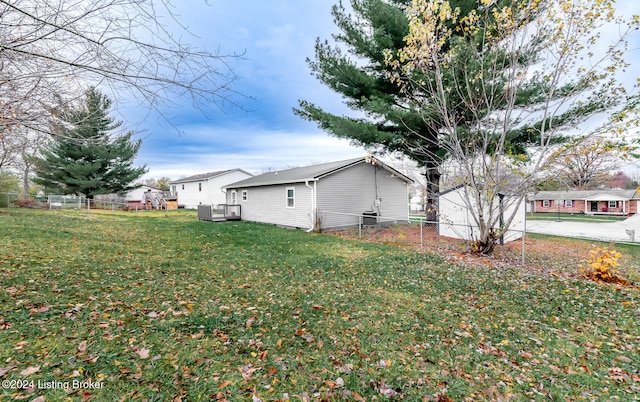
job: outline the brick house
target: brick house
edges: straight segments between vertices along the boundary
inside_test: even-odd
[[[538,213],[558,213],[617,215],[632,215],[638,212],[640,199],[640,194],[635,190],[605,189],[598,189],[594,190],[545,191],[542,191],[533,195],[533,212]]]

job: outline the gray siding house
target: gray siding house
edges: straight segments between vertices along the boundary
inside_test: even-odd
[[[359,158],[267,173],[224,186],[227,196],[227,204],[241,204],[241,216],[243,220],[274,224],[280,226],[310,230],[317,229],[326,229],[355,226],[362,222],[362,215],[366,213],[365,224],[376,222],[408,222],[408,186],[413,181],[376,158]]]

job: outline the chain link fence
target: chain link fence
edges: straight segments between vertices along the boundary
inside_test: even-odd
[[[322,231],[346,237],[403,246],[413,246],[436,251],[465,251],[469,250],[470,241],[477,240],[478,229],[472,225],[467,225],[445,222],[428,221],[424,215],[410,215],[409,220],[405,217],[391,217],[374,214],[354,214],[325,211],[319,211],[318,215],[321,225]],[[516,249],[520,254],[519,259],[524,265],[525,251],[525,232],[521,230],[509,230],[498,240],[499,244],[508,244],[510,249]],[[440,232],[448,234],[445,236]]]
[[[6,208],[15,207],[17,206],[16,202],[19,196],[18,194],[14,193],[0,193],[0,208]]]
[[[167,213],[168,209],[159,205],[154,208],[150,202],[149,207],[145,207],[138,203],[130,204],[126,202],[125,198],[113,195],[102,196],[98,196],[93,199],[89,199],[83,196],[67,195],[57,195],[53,194],[44,196],[32,196],[25,198],[22,194],[12,193],[0,193],[0,208],[18,208],[22,207],[55,210],[83,210],[88,213],[99,210],[104,211],[120,212],[127,211],[132,212],[136,214],[162,210]]]

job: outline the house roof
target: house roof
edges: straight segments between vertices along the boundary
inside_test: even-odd
[[[367,162],[365,157],[351,159],[302,167],[289,169],[273,172],[269,172],[249,178],[224,186],[223,188],[255,187],[281,184],[294,183],[317,180],[323,177],[352,166]],[[414,181],[377,159],[370,159],[377,165],[387,170],[408,183]]]
[[[591,201],[626,200],[638,198],[637,191],[633,189],[632,190],[610,189],[596,189],[594,190],[580,190],[558,191],[542,191],[538,192],[533,196],[533,200],[584,200]]]
[[[230,169],[226,170],[223,170],[194,175],[178,179],[170,182],[170,184],[176,184],[190,182],[207,180],[227,174],[232,172],[239,171],[243,172],[249,175],[252,174],[240,169]]]

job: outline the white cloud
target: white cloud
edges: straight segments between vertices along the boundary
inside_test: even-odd
[[[267,130],[255,131],[245,138],[233,130],[226,132],[217,131],[209,143],[191,143],[187,140],[183,146],[176,142],[170,146],[179,147],[179,152],[168,150],[171,156],[159,153],[144,155],[138,158],[140,164],[147,164],[150,169],[147,177],[160,177],[165,176],[176,179],[182,176],[233,168],[241,168],[257,174],[268,168],[280,170],[285,168],[346,159],[366,155],[364,148],[353,146],[345,140],[329,136],[323,132],[312,134],[301,132],[271,131]],[[198,135],[207,135],[207,128],[202,128]]]

